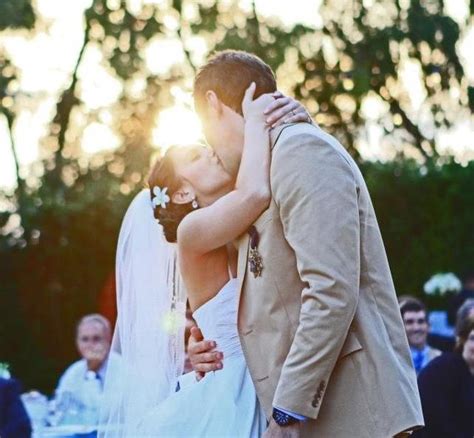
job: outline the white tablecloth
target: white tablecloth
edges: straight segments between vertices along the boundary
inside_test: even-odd
[[[77,425],[65,425],[61,426],[49,427],[45,427],[38,429],[34,430],[32,438],[68,438],[73,437],[78,434],[86,434],[91,433],[97,430],[97,426]]]

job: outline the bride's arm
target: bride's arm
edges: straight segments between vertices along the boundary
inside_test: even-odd
[[[252,84],[245,94],[242,105],[245,122],[245,139],[241,163],[238,174],[235,189],[209,206],[195,211],[188,215],[181,223],[178,228],[178,244],[180,248],[198,255],[203,254],[222,246],[245,232],[248,228],[268,206],[271,197],[269,176],[270,162],[269,128],[265,121],[264,110],[274,98],[270,95],[263,95],[252,101],[256,85]]]

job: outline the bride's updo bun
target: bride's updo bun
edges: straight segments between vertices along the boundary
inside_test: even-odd
[[[192,203],[178,204],[171,201],[172,195],[181,187],[181,179],[176,175],[170,153],[176,147],[171,147],[163,157],[156,161],[152,168],[148,181],[148,185],[152,201],[155,196],[153,189],[158,186],[161,189],[167,188],[167,194],[171,199],[166,205],[166,209],[158,205],[154,208],[154,216],[159,222],[163,228],[166,240],[173,243],[177,241],[177,230],[179,225],[183,218],[193,210]]]

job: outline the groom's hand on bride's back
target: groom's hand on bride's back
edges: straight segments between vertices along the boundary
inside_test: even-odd
[[[188,353],[189,359],[196,374],[198,380],[202,379],[207,372],[223,369],[223,353],[215,350],[216,346],[215,342],[211,340],[204,340],[201,330],[197,326],[191,327],[191,332],[188,343]]]

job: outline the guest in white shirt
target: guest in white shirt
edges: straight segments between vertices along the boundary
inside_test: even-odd
[[[412,297],[400,300],[400,309],[402,316],[408,341],[410,347],[413,363],[417,374],[432,360],[441,354],[441,351],[429,346],[427,340],[430,326],[429,326],[426,308],[422,302]]]
[[[110,353],[111,335],[111,329],[109,321],[100,314],[90,314],[82,318],[77,325],[76,336],[76,343],[78,351],[82,358],[69,366],[61,377],[56,392],[57,403],[64,403],[69,406],[74,403],[75,410],[81,413],[77,421],[89,424],[97,424],[98,420],[100,404],[102,400],[106,370],[110,363],[113,367],[120,360],[118,354]],[[72,422],[71,418],[65,422]]]

